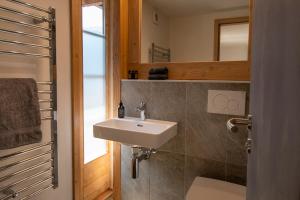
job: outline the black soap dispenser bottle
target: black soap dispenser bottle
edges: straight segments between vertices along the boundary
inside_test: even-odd
[[[123,101],[121,101],[118,108],[118,118],[124,118],[125,116],[125,108],[122,102]]]

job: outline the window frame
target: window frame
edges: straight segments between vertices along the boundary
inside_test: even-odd
[[[227,18],[217,19],[215,20],[214,29],[214,53],[213,60],[216,61],[220,61],[220,42],[221,26],[226,25],[238,24],[249,23],[249,31],[250,29],[250,17],[248,16],[242,16],[244,17]],[[249,58],[250,46],[250,34],[249,32],[248,47],[248,59],[244,61],[247,61],[251,58]]]

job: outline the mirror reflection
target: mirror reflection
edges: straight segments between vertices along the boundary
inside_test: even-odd
[[[183,0],[143,0],[142,8],[141,43],[141,63],[186,62],[219,61],[235,61],[248,60],[249,17],[249,4],[248,0]]]

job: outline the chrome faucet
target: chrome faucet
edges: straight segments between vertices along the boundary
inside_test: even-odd
[[[137,107],[137,111],[140,112],[140,118],[143,122],[146,118],[145,115],[146,105],[143,101],[141,102],[139,107]]]

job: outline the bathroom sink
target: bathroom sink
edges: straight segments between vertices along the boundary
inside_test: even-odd
[[[122,118],[124,119],[113,118],[105,121],[94,125],[94,137],[109,140],[118,142],[129,145],[134,145],[156,149],[168,141],[177,134],[177,123],[175,122],[164,121],[148,119],[142,121],[138,118]]]

